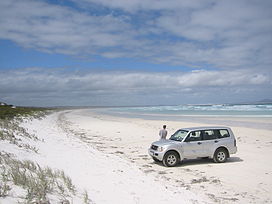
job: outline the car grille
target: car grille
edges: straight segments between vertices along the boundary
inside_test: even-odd
[[[151,149],[156,150],[158,149],[158,146],[154,145],[153,146],[152,144]]]

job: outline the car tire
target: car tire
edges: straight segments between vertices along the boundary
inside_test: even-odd
[[[218,149],[215,151],[214,156],[213,158],[214,162],[219,163],[223,163],[227,160],[228,156],[227,151],[225,149],[221,148],[219,149]]]
[[[172,167],[176,166],[179,161],[180,161],[179,156],[176,152],[172,151],[169,151],[171,152],[167,152],[164,156],[163,161],[164,166],[171,167]]]

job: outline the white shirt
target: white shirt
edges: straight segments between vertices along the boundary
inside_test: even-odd
[[[167,130],[166,129],[162,129],[161,131],[160,129],[159,135],[161,139],[166,139],[167,134]]]

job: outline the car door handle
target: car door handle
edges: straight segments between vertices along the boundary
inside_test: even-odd
[[[216,140],[213,142],[218,143],[218,141]]]
[[[199,142],[197,144],[199,145],[203,143]]]

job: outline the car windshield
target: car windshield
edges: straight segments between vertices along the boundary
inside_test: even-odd
[[[182,141],[188,133],[188,131],[184,130],[179,130],[177,131],[168,139],[178,141]]]

